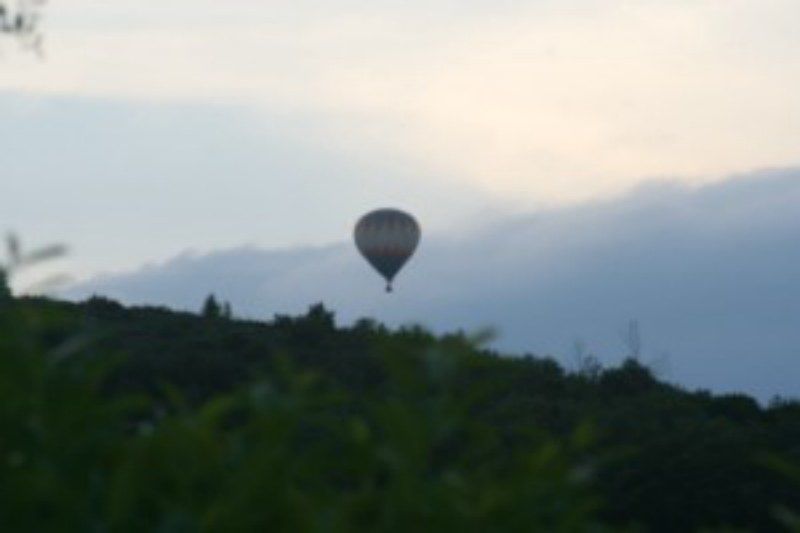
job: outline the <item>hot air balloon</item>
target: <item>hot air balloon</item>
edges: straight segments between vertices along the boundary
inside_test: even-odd
[[[392,283],[396,275],[413,254],[419,242],[421,234],[420,228],[416,220],[409,214],[396,209],[385,208],[376,210],[366,214],[357,222],[354,232],[355,243],[360,252],[375,270],[381,274],[387,282],[386,291],[392,292]]]

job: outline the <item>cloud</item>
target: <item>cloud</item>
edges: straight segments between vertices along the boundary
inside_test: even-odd
[[[217,2],[173,0],[149,8],[131,0],[118,0],[113,6],[84,1],[52,6],[48,14],[48,63],[15,66],[15,75],[2,78],[0,87],[25,91],[175,103],[243,105],[266,114],[291,113],[327,116],[326,125],[312,133],[350,158],[366,151],[391,152],[431,170],[431,174],[452,176],[492,192],[549,206],[617,195],[649,176],[679,176],[686,182],[708,181],[739,169],[798,164],[800,109],[796,95],[800,89],[799,35],[793,23],[800,15],[797,1],[665,2],[536,1],[406,2],[228,2],[222,10]]]
[[[127,274],[96,279],[72,290],[72,297],[100,293],[131,303],[156,303],[197,310],[206,294],[213,291],[232,302],[238,314],[266,319],[274,313],[296,313],[320,299],[335,309],[344,323],[368,315],[390,323],[421,322],[439,330],[496,325],[500,330],[499,348],[553,355],[570,365],[573,343],[579,339],[609,364],[626,355],[621,333],[632,318],[640,322],[646,358],[668,361],[665,377],[691,387],[746,391],[765,399],[774,394],[800,395],[797,377],[800,367],[800,278],[796,275],[800,259],[800,169],[760,171],[696,189],[669,182],[646,185],[622,199],[510,218],[446,238],[426,236],[416,257],[400,276],[394,296],[383,295],[381,283],[348,243],[324,247],[274,251],[244,248],[195,255],[189,254]]]
[[[71,271],[79,276],[123,268],[172,254],[177,249],[215,249],[248,243],[273,247],[328,243],[349,232],[354,216],[375,205],[394,204],[418,212],[440,230],[494,202],[467,184],[459,184],[395,154],[371,150],[348,157],[315,133],[337,119],[322,114],[280,113],[255,115],[248,106],[139,103],[109,99],[29,96],[0,92],[1,133],[5,155],[0,191],[0,229],[16,229],[28,243],[64,241],[75,250],[70,259],[78,263]]]

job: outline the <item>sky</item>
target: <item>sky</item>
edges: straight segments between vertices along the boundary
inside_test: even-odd
[[[382,281],[354,251],[349,243],[277,251],[246,247],[183,255],[124,274],[99,277],[71,289],[69,297],[82,299],[98,293],[134,305],[161,305],[198,312],[209,292],[231,303],[236,316],[266,321],[276,314],[300,314],[319,300],[335,311],[340,324],[347,325],[364,316],[395,326],[417,322],[436,331],[497,329],[494,346],[507,354],[531,353],[555,357],[565,367],[575,369],[577,342],[609,367],[631,355],[625,333],[631,320],[638,321],[642,343],[641,359],[664,379],[687,386],[723,392],[744,391],[766,402],[775,395],[800,398],[800,327],[800,277],[796,276],[800,257],[800,168],[749,173],[697,188],[673,182],[648,183],[620,198],[513,217],[457,236],[435,236],[424,239],[417,254],[396,280],[394,294],[384,294]]]
[[[797,165],[800,142],[800,33],[794,30],[800,7],[794,0],[658,1],[362,1],[166,0],[148,5],[131,1],[52,0],[44,12],[46,61],[18,52],[10,42],[3,43],[0,64],[0,140],[13,146],[0,197],[1,222],[32,240],[63,239],[73,245],[78,276],[161,259],[179,249],[205,249],[249,243],[271,247],[336,241],[347,233],[358,212],[374,205],[400,205],[418,213],[431,231],[456,231],[461,224],[505,214],[616,197],[647,180],[668,178],[697,185],[756,169]],[[104,219],[105,237],[88,230],[87,220]]]
[[[394,206],[413,211],[424,227],[424,240],[466,248],[474,237],[527,217],[553,217],[555,213],[591,213],[605,205],[634,205],[678,187],[686,199],[729,183],[773,183],[775,171],[791,182],[800,163],[800,4],[794,0],[557,0],[442,0],[370,1],[164,0],[144,4],[130,0],[50,0],[43,12],[45,60],[19,50],[10,39],[0,40],[0,137],[5,153],[0,181],[0,229],[18,232],[29,245],[63,242],[72,247],[68,260],[55,266],[90,286],[97,279],[119,279],[187,257],[213,255],[226,250],[252,250],[303,257],[304,250],[344,246],[359,215],[375,207]],[[627,233],[614,223],[584,245],[593,249]],[[769,234],[724,234],[748,251]],[[691,231],[701,232],[719,222],[696,213]],[[563,265],[547,255],[552,249],[533,246],[538,264]],[[513,291],[498,299],[497,306],[513,305]],[[551,237],[573,242],[570,232],[554,232]],[[700,261],[702,249],[685,249]],[[310,266],[294,265],[298,278]]]

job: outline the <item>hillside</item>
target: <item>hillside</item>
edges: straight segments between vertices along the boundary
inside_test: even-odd
[[[339,323],[348,324],[364,315],[394,326],[415,320],[438,332],[495,325],[502,329],[493,346],[505,351],[551,354],[567,365],[576,340],[582,340],[607,365],[619,365],[620,333],[633,318],[641,324],[644,360],[662,360],[660,368],[671,381],[720,393],[745,392],[766,403],[775,395],[800,397],[800,360],[797,348],[800,343],[800,279],[795,272],[800,261],[800,170],[759,171],[696,188],[669,182],[651,183],[620,197],[567,208],[475,219],[469,224],[444,233],[428,232],[417,255],[400,275],[398,290],[389,301],[381,294],[381,283],[348,241],[317,248],[296,247],[274,249],[251,246],[183,253],[163,262],[125,272],[98,277],[69,288],[65,296],[79,300],[101,293],[129,305],[154,304],[189,310],[198,310],[207,291],[231,301],[240,315],[259,318],[276,313],[301,314],[311,302],[322,301],[336,310]],[[283,219],[272,213],[264,222]]]
[[[300,317],[279,316],[266,323],[174,312],[163,308],[127,308],[110,300],[95,298],[79,304],[37,299],[7,301],[0,311],[0,400],[6,437],[0,443],[0,484],[3,488],[2,515],[13,530],[216,531],[223,530],[406,531],[424,524],[426,529],[580,531],[603,528],[684,531],[730,527],[755,531],[782,531],[799,524],[791,511],[800,509],[800,403],[778,400],[765,409],[748,396],[691,393],[658,381],[644,366],[630,359],[618,368],[603,369],[587,360],[579,373],[567,372],[552,360],[531,356],[512,358],[481,348],[481,339],[459,334],[437,337],[418,327],[392,330],[366,319],[349,328],[336,327],[334,315],[319,304]]]

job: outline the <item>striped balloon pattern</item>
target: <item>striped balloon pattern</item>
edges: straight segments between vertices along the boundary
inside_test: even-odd
[[[416,220],[409,214],[399,210],[386,208],[375,210],[363,216],[356,224],[354,234],[356,246],[365,259],[384,277],[387,283],[386,289],[388,293],[392,291],[392,282],[397,274],[414,253],[419,243],[421,235],[420,227]]]

